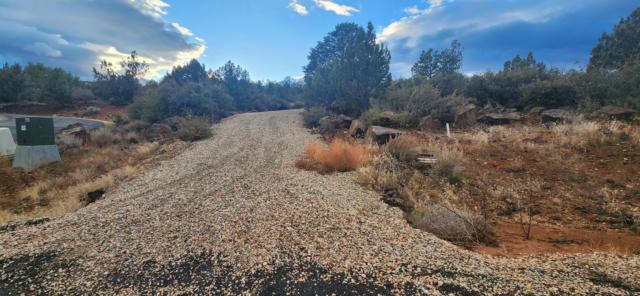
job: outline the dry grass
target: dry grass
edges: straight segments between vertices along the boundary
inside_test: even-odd
[[[122,138],[119,134],[113,132],[113,130],[109,127],[103,127],[91,132],[91,138],[95,144],[99,147],[103,147],[114,144],[117,144],[121,142]]]
[[[409,162],[415,161],[418,155],[421,151],[421,143],[416,137],[405,135],[395,138],[390,140],[384,147],[385,151],[386,151],[395,157],[400,161]]]
[[[0,164],[0,178],[4,179],[0,187],[0,225],[12,220],[46,216],[56,216],[72,212],[88,204],[87,193],[99,190],[108,192],[121,182],[131,178],[139,171],[139,167],[160,152],[160,144],[145,142],[139,143],[140,136],[134,132],[128,132],[125,137],[125,141],[119,141],[122,137],[119,131],[106,127],[93,132],[93,143],[86,146],[77,145],[74,139],[58,138],[58,144],[66,148],[61,150],[61,161],[43,167],[31,173],[26,173],[12,170],[9,162],[3,160]],[[10,181],[4,183],[5,179]]]
[[[436,157],[437,161],[432,171],[437,175],[450,180],[460,174],[464,168],[464,154],[462,150],[458,145],[450,144],[446,142],[436,141],[428,141],[425,148]]]
[[[348,143],[338,138],[331,142],[327,148],[318,143],[310,143],[305,146],[305,156],[296,163],[297,167],[309,170],[313,170],[324,173],[336,171],[343,172],[355,170],[362,166],[368,153],[368,149],[360,145]]]

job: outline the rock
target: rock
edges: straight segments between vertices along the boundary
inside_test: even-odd
[[[567,122],[572,120],[572,114],[567,111],[560,109],[550,109],[542,112],[540,114],[542,117],[543,122]]]
[[[381,112],[378,116],[377,123],[383,126],[387,126],[391,125],[395,122],[396,122],[398,118],[397,114],[391,111],[383,111],[385,112]]]
[[[544,111],[544,108],[542,107],[535,107],[531,109],[527,112],[527,115],[534,116],[539,116],[542,111]]]
[[[395,138],[398,136],[406,134],[405,132],[395,129],[378,126],[370,126],[367,131],[366,138],[372,139],[376,142],[381,145],[387,143],[391,139]]]
[[[363,121],[359,120],[353,120],[349,128],[349,133],[352,137],[357,138],[362,138],[366,135],[365,134],[367,128],[366,125]]]
[[[590,115],[590,119],[613,120],[611,119],[617,120],[630,121],[634,118],[637,113],[636,111],[631,109],[615,106],[604,106]]]
[[[475,123],[477,119],[477,106],[473,104],[468,104],[461,107],[457,108],[454,118],[455,123],[459,125],[471,125]]]
[[[489,124],[496,125],[514,123],[512,122],[520,121],[522,120],[522,116],[520,113],[516,112],[511,112],[509,113],[489,113],[479,118],[479,121]]]
[[[89,140],[90,142],[90,134],[89,132],[82,123],[75,123],[62,128],[59,132],[58,130],[58,135],[61,136],[71,136],[81,140],[82,141],[82,145],[85,145]]]
[[[326,116],[322,118],[318,121],[320,128],[324,130],[341,129],[349,129],[353,120],[352,118],[345,115],[332,115],[330,116]]]
[[[161,123],[153,123],[149,128],[144,131],[144,137],[149,141],[162,141],[169,138],[171,136],[172,130],[167,124]]]
[[[426,116],[421,119],[418,125],[418,129],[422,130],[423,131],[428,131],[440,129],[441,125],[440,122],[433,120],[431,116]]]
[[[353,121],[353,118],[350,117],[342,114],[340,115],[336,116],[334,120],[337,126],[342,129],[349,129]]]
[[[168,118],[161,121],[161,123],[165,124],[170,127],[173,131],[177,131],[181,124],[185,122],[186,120],[185,118],[178,116],[174,116],[169,118]]]

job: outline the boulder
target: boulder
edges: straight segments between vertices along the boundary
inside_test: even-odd
[[[572,114],[567,111],[560,109],[550,109],[542,112],[540,114],[542,118],[543,122],[567,122],[572,120]]]
[[[477,106],[473,104],[467,104],[465,105],[460,107],[456,109],[454,117],[454,122],[455,120],[456,124],[463,125],[471,125],[475,123],[477,119]]]
[[[365,134],[367,128],[366,125],[363,121],[359,120],[353,120],[349,128],[349,133],[352,137],[357,138],[362,138],[366,135]]]
[[[326,116],[321,118],[318,122],[319,126],[324,130],[337,129],[349,129],[353,120],[352,118],[345,115],[332,115],[330,116]]]
[[[479,121],[483,122],[488,124],[495,125],[507,124],[522,120],[522,115],[517,112],[511,112],[509,113],[489,113],[479,118]]]
[[[82,141],[82,145],[86,145],[86,143],[90,141],[90,133],[82,123],[75,123],[65,127],[60,130],[56,133],[60,136],[67,136],[74,137],[81,140]]]
[[[383,111],[385,112],[381,112],[378,116],[377,123],[384,126],[389,126],[391,125],[398,120],[398,115],[395,113],[391,111]]]
[[[544,108],[542,107],[535,107],[531,109],[527,112],[527,115],[532,116],[539,116],[542,111],[544,111]]]
[[[337,127],[343,129],[349,129],[353,121],[353,118],[350,117],[342,114],[337,116],[334,119],[334,121]]]
[[[391,139],[398,137],[398,136],[406,134],[405,132],[395,129],[378,126],[370,126],[367,131],[366,138],[371,139],[381,145],[387,143]]]
[[[154,123],[148,128],[144,131],[144,137],[149,141],[162,141],[166,139],[170,138],[171,135],[173,131],[172,130],[167,124],[159,123]]]
[[[631,109],[615,106],[604,106],[590,115],[590,119],[596,119],[609,120],[613,119],[617,120],[630,121],[634,118],[637,113],[636,111]]]
[[[174,116],[169,118],[168,118],[161,121],[160,123],[166,124],[168,126],[174,131],[177,131],[181,124],[185,122],[186,120],[185,118],[178,116]]]
[[[441,128],[441,125],[439,121],[433,120],[431,116],[426,116],[421,119],[418,125],[418,129],[424,131],[431,131],[436,130]]]

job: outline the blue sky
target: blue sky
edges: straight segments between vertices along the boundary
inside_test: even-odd
[[[380,40],[392,50],[391,69],[394,77],[407,77],[421,50],[429,48],[441,49],[457,38],[465,47],[462,72],[473,73],[501,69],[503,63],[517,54],[526,55],[531,49],[537,59],[564,69],[579,67],[588,61],[590,51],[603,31],[610,32],[614,24],[640,5],[639,1],[623,0],[529,0],[525,1],[455,0],[239,0],[232,1],[212,0],[203,1],[186,0],[1,0],[0,5],[0,62],[41,62],[50,66],[59,66],[85,79],[90,78],[90,69],[101,59],[117,61],[134,49],[152,66],[150,76],[159,77],[172,67],[196,58],[214,70],[229,59],[247,69],[254,80],[279,80],[287,76],[300,76],[309,50],[340,22],[354,22],[364,26],[369,21],[373,22]]]

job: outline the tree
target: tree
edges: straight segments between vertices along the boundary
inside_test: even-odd
[[[433,77],[438,69],[438,63],[439,53],[431,48],[426,51],[423,50],[420,56],[418,61],[412,66],[411,70],[413,75],[420,75],[424,76],[429,79]]]
[[[457,72],[461,68],[463,56],[463,46],[455,39],[451,44],[450,48],[446,48],[440,52],[431,48],[426,51],[423,50],[417,62],[413,65],[411,70],[413,75],[421,75],[426,77],[429,79],[433,77],[437,74],[449,74]]]
[[[125,105],[130,104],[141,87],[140,80],[147,72],[149,68],[148,64],[140,59],[136,51],[132,51],[128,57],[119,63],[124,73],[118,73],[114,68],[112,63],[105,60],[101,61],[99,69],[92,68],[95,81],[93,90],[96,94],[104,99],[108,99],[113,105]]]
[[[626,19],[621,19],[619,24],[615,25],[612,33],[608,35],[605,31],[599,39],[599,43],[591,50],[591,56],[588,68],[589,71],[608,71],[615,70],[620,68],[629,61],[637,58],[640,54],[640,8],[636,8]]]
[[[373,94],[380,91],[390,83],[391,79],[389,72],[390,53],[386,46],[376,43],[376,36],[372,24],[369,23],[366,30],[357,24],[351,23],[341,23],[312,49],[308,57],[309,63],[304,67],[305,79],[305,95],[308,106],[323,106],[335,112],[358,116],[369,107],[369,100]]]

